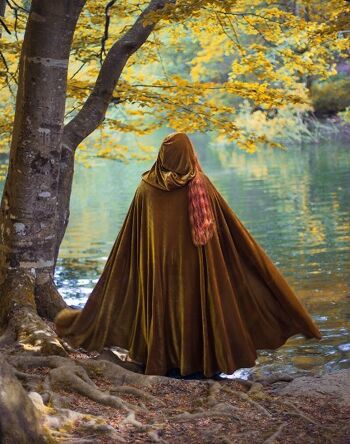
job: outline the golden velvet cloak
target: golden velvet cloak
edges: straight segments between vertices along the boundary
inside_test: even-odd
[[[158,174],[159,158],[151,170],[143,175],[121,229],[110,253],[101,276],[82,310],[70,309],[62,310],[55,319],[57,331],[73,345],[96,351],[113,345],[128,349],[130,358],[145,363],[145,373],[163,375],[173,368],[179,368],[182,375],[201,371],[208,377],[219,371],[229,374],[240,368],[254,366],[258,349],[277,349],[292,335],[302,334],[307,338],[321,338],[320,332],[307,310],[271,260],[255,240],[205,174],[201,173],[207,187],[216,221],[217,229],[207,245],[196,247],[192,241],[188,215],[188,177],[182,184],[179,175],[167,182],[162,176],[170,174],[168,169],[164,168],[162,174]],[[191,177],[191,171],[181,173]],[[170,187],[165,183],[174,183]]]

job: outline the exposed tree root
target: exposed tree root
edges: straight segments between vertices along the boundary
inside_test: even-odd
[[[317,421],[316,421],[305,414],[293,404],[291,402],[285,401],[284,400],[284,404],[291,407],[294,410],[286,412],[290,415],[298,416],[311,423],[317,426],[323,426]]]
[[[25,350],[29,350],[35,353],[45,354],[66,355],[68,354],[56,334],[52,329],[37,313],[34,294],[35,286],[35,278],[31,273],[20,270],[15,270],[8,273],[6,280],[1,286],[2,302],[0,308],[0,325],[7,327],[5,333],[0,341],[3,345],[10,344],[12,340],[16,340],[19,346]]]
[[[157,432],[152,425],[144,425],[135,419],[135,412],[146,412],[143,406],[135,405],[114,395],[115,392],[131,394],[138,398],[160,402],[156,397],[138,388],[124,385],[114,387],[108,392],[101,391],[90,377],[88,371],[93,375],[103,375],[104,379],[110,377],[119,384],[123,384],[129,381],[135,382],[140,380],[140,375],[135,374],[108,361],[86,360],[74,360],[70,358],[59,356],[47,356],[25,355],[8,356],[9,362],[16,367],[15,373],[31,391],[30,396],[35,405],[46,417],[44,424],[53,431],[53,438],[62,441],[75,421],[84,421],[81,427],[90,428],[94,431],[116,434],[115,430],[106,424],[99,424],[97,420],[59,406],[59,402],[51,402],[55,407],[52,411],[44,405],[44,400],[53,401],[55,391],[63,389],[74,393],[78,393],[94,401],[107,406],[126,411],[127,415],[124,421],[131,423],[139,429],[149,431],[155,441],[162,442],[161,438],[156,439]],[[22,371],[44,367],[51,369],[42,383],[40,376]],[[146,379],[158,378],[142,376]],[[41,390],[41,394],[33,390]]]
[[[220,443],[225,444],[234,444],[234,442],[228,438],[224,436],[223,435],[220,439]]]
[[[124,419],[122,422],[124,424],[130,424],[134,426],[141,431],[146,430],[150,427],[144,425],[140,422],[135,419],[135,412],[131,411]]]
[[[130,423],[140,431],[145,431],[154,442],[166,443],[158,434],[158,429],[151,424],[143,424],[135,418],[135,413],[140,412],[147,412],[143,406],[138,405],[134,405],[114,395],[114,393],[125,394],[131,394],[137,398],[163,405],[162,401],[158,398],[138,387],[126,385],[128,383],[140,385],[146,387],[158,380],[164,380],[164,377],[142,375],[133,373],[111,362],[92,359],[79,359],[74,361],[69,358],[58,356],[17,356],[9,357],[12,364],[21,369],[31,369],[41,367],[46,367],[50,368],[49,374],[45,384],[41,387],[43,391],[42,395],[49,394],[49,398],[51,399],[53,391],[58,390],[63,388],[67,391],[76,392],[97,402],[111,407],[124,410],[128,413],[123,423]],[[102,376],[114,384],[109,393],[103,392],[98,388],[91,378]],[[25,379],[25,374],[21,371],[17,370],[22,378]],[[217,416],[223,416],[218,410]]]
[[[79,428],[87,433],[94,433],[77,442],[96,442],[96,438],[102,434],[106,434],[112,439],[118,439],[118,443],[124,441],[113,427],[109,425],[99,417],[92,415],[84,414],[65,408],[55,408],[49,407],[44,404],[43,399],[39,393],[35,392],[30,392],[28,395],[35,407],[37,411],[41,412],[42,416],[44,419],[43,424],[46,429],[50,431],[50,438],[54,440],[54,442],[65,442],[69,443],[74,442],[74,438],[69,435],[72,428],[77,421],[79,422]]]
[[[278,397],[261,382],[251,381],[247,385],[237,381],[187,381],[135,373],[117,364],[118,360],[101,360],[76,352],[70,356],[40,355],[13,349],[4,348],[8,361],[14,368],[14,373],[29,393],[29,397],[41,418],[41,427],[56,442],[73,444],[102,442],[124,442],[123,436],[131,436],[140,441],[169,444],[175,441],[166,435],[168,429],[195,431],[197,441],[206,444],[217,442],[231,444],[255,442],[257,438],[256,431],[260,426],[265,444],[281,441],[290,433],[290,425],[296,424],[306,434],[301,433],[300,443],[307,443],[308,431],[313,430],[318,437],[321,433],[331,444],[333,435],[341,429],[342,423],[327,425],[306,413],[287,399]],[[181,397],[184,392],[188,394],[184,405],[176,406],[176,399]],[[118,418],[117,422],[108,423],[108,412],[113,412],[109,418]],[[200,395],[192,399],[191,387]],[[72,411],[72,404],[78,409],[83,408],[80,412]],[[72,394],[78,394],[76,406]],[[84,410],[86,404],[92,408]],[[227,436],[227,429],[232,432]]]
[[[56,334],[34,311],[29,308],[25,309],[21,306],[11,318],[9,325],[15,332],[18,343],[23,349],[31,351],[35,353],[41,353],[47,355],[52,354],[66,356],[67,352],[58,338]]]
[[[93,373],[103,374],[108,380],[108,372],[104,373],[103,369],[108,368],[113,376],[112,380],[118,380],[118,372],[120,373],[119,377],[122,377],[124,383],[128,378],[133,381],[135,375],[128,371],[112,363],[105,361],[87,360],[74,361],[70,359],[58,356],[23,356],[9,358],[13,365],[23,368],[47,367],[51,368],[49,375],[52,390],[65,388],[64,389],[69,391],[76,392],[93,400],[102,404],[117,408],[125,409],[127,412],[140,411],[142,407],[130,404],[119,397],[109,393],[105,393],[99,390],[86,371],[85,366]],[[112,392],[129,393],[144,399],[152,399],[156,400],[158,399],[135,387],[123,386],[117,386],[112,389]]]
[[[126,394],[130,394],[145,400],[152,401],[163,404],[158,398],[146,392],[135,387],[127,386],[117,386],[113,388],[109,391],[113,394],[115,393]]]
[[[12,356],[13,355],[8,356],[9,362],[17,368],[21,368],[22,370],[27,369],[41,367],[56,368],[65,365],[70,365],[75,364],[73,360],[67,357],[57,356],[39,356],[28,354],[22,354],[20,355],[19,354]]]
[[[178,422],[185,422],[192,421],[197,419],[206,418],[223,418],[225,417],[239,421],[242,419],[237,414],[239,413],[239,409],[226,402],[218,403],[208,410],[203,410],[190,413],[189,412],[185,412],[181,414],[173,416],[171,419]]]
[[[41,444],[47,436],[54,442],[68,443],[99,442],[99,437],[103,435],[110,442],[125,442],[120,431],[132,429],[146,440],[163,444],[175,441],[164,439],[164,433],[169,427],[195,429],[199,442],[208,443],[217,442],[229,444],[240,442],[254,441],[256,435],[250,440],[252,428],[265,424],[264,435],[269,432],[264,444],[271,444],[277,440],[283,440],[289,424],[295,422],[308,430],[315,430],[331,442],[336,426],[323,424],[310,414],[305,413],[292,403],[269,394],[264,388],[278,381],[290,382],[294,377],[279,372],[267,377],[249,381],[242,379],[231,381],[203,381],[195,383],[191,381],[176,381],[165,377],[144,375],[141,367],[132,362],[123,361],[111,351],[105,349],[97,359],[90,359],[79,353],[58,337],[52,328],[38,314],[52,320],[59,310],[66,306],[51,279],[36,279],[29,270],[10,271],[1,287],[0,324],[3,334],[0,338],[0,346],[10,365],[0,360],[0,436],[9,437],[8,442]],[[187,390],[192,382],[200,397],[191,399],[192,392],[180,408],[174,406],[174,400]],[[114,427],[101,417],[90,413],[111,412],[120,421]],[[68,399],[73,395],[80,401],[81,412],[73,411]],[[170,390],[172,396],[162,399],[162,391]],[[235,431],[228,437],[224,432],[229,427]],[[279,425],[273,433],[269,426],[275,422]],[[87,403],[91,409],[83,410]],[[85,436],[77,438],[74,433]],[[342,429],[337,422],[336,427]]]
[[[326,430],[332,431],[334,429],[325,424],[323,424],[307,415],[298,408],[292,403],[288,401],[284,401],[284,404],[291,407],[294,411],[287,411],[287,414],[291,416],[296,416],[301,418],[319,428],[320,428],[324,429],[323,434],[326,434]]]
[[[264,385],[259,382],[254,382],[251,386],[247,393],[245,393],[238,391],[234,391],[226,386],[222,386],[222,390],[239,397],[240,399],[245,400],[265,414],[271,417],[272,413],[268,411],[260,404],[250,397],[258,399],[267,400],[273,405],[279,404],[284,410],[287,406],[286,414],[290,416],[300,417],[317,428],[321,428],[323,437],[328,439],[329,442],[332,443],[332,433],[334,433],[334,427],[319,422],[303,412],[289,400],[281,399],[276,399],[264,390]],[[274,444],[276,441],[282,433],[284,429],[288,424],[288,422],[284,422],[278,426],[276,431],[265,440],[263,444]],[[277,381],[286,380],[293,380],[294,378],[288,378],[288,375],[280,376],[275,375],[269,379],[271,385],[272,384]],[[266,384],[266,379],[263,380]],[[295,441],[299,443],[299,440]]]
[[[159,436],[159,432],[158,430],[156,431],[150,431],[149,430],[148,435],[152,441],[157,443],[164,444],[169,444],[169,442],[165,440],[164,440]]]
[[[160,443],[163,444],[168,444],[168,442],[164,440],[159,436],[160,430],[158,427],[161,425],[157,424],[158,425],[150,424],[144,424],[137,420],[136,420],[135,416],[135,412],[129,412],[129,414],[124,419],[121,424],[130,424],[134,426],[138,431],[139,432],[146,432],[149,438],[154,442]]]
[[[15,368],[14,370],[14,375],[19,379],[24,381],[37,380],[41,380],[41,379],[40,375],[32,374],[30,374],[16,370]]]
[[[128,411],[140,410],[141,408],[130,404],[116,396],[100,391],[88,376],[85,370],[79,366],[74,366],[64,366],[50,370],[50,379],[53,389],[63,388],[70,391],[79,393],[82,395],[86,396],[94,401],[116,408],[122,408]]]
[[[0,347],[9,346],[14,345],[16,341],[16,336],[15,331],[11,328],[8,327],[4,330],[3,330],[0,336]]]
[[[218,398],[222,389],[222,385],[218,382],[214,381],[208,381],[209,388],[207,397],[204,403],[209,408],[205,409],[201,407],[196,408],[193,412],[185,412],[171,417],[171,420],[177,422],[190,422],[194,421],[198,419],[211,418],[228,418],[232,420],[236,420],[240,422],[241,420],[239,409],[227,402],[221,402]]]
[[[167,378],[162,376],[158,376],[146,375],[135,373],[116,364],[112,362],[103,360],[82,360],[80,359],[76,361],[85,368],[90,376],[103,376],[109,380],[117,386],[125,384],[134,384],[144,386],[151,386],[153,382],[167,380]]]
[[[218,403],[217,396],[220,392],[221,388],[221,384],[218,382],[214,382],[210,383],[209,381],[209,390],[207,400],[207,404],[209,407],[213,407],[214,406]]]
[[[283,422],[285,423],[280,424],[277,429],[270,437],[265,440],[263,444],[273,444],[277,441],[276,440],[281,434],[283,430],[283,428],[287,426],[287,422]]]
[[[258,410],[265,415],[270,417],[271,413],[260,404],[254,400],[246,393],[240,391],[234,390],[231,389],[223,385],[222,390],[225,391],[238,398],[248,402]]]
[[[210,418],[221,418],[225,417],[233,419],[240,420],[236,417],[232,416],[232,414],[227,412],[215,411],[215,408],[210,411],[197,412],[193,413],[185,412],[176,416],[172,417],[172,421],[183,422],[193,421],[197,419]]]
[[[45,440],[43,435],[44,431],[39,421],[39,415],[28,397],[25,391],[13,373],[11,366],[0,356],[0,441],[6,443],[27,443],[34,442],[38,444],[44,444]]]

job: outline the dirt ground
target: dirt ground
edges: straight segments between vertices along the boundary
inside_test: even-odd
[[[334,396],[323,394],[319,396],[297,395],[278,395],[276,391],[290,384],[282,374],[268,381],[216,380],[207,379],[191,380],[163,377],[151,377],[146,385],[142,379],[132,382],[126,377],[117,384],[113,377],[113,371],[115,364],[109,363],[109,371],[87,371],[98,393],[110,396],[108,398],[89,396],[69,384],[62,384],[49,396],[43,396],[43,416],[46,416],[46,427],[50,429],[52,442],[69,443],[145,443],[194,444],[209,443],[270,444],[274,443],[293,444],[315,443],[324,444],[350,444],[350,405],[341,405]],[[40,376],[43,382],[50,373],[50,366],[30,367],[21,371]],[[83,415],[74,416],[70,414],[71,421],[51,421],[58,411],[67,416],[67,412],[78,412]],[[74,361],[93,361],[93,357],[86,354],[74,353],[69,357]],[[129,407],[117,407],[109,400],[116,396]],[[43,386],[37,385],[37,392],[43,391]]]

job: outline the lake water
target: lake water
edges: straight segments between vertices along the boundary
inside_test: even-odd
[[[290,338],[284,346],[274,351],[259,351],[258,366],[261,372],[282,368],[290,373],[305,370],[317,373],[350,366],[350,145],[338,140],[331,140],[318,144],[309,144],[289,147],[287,151],[275,149],[264,149],[253,155],[218,144],[201,135],[193,138],[205,170],[237,215],[275,263],[306,306],[323,334],[323,340],[307,340],[301,335]],[[93,168],[88,169],[81,165],[76,165],[71,204],[71,217],[64,241],[61,246],[56,274],[56,281],[61,292],[69,304],[83,306],[100,274],[120,228],[140,179],[140,174],[151,166],[153,160],[125,164],[112,160],[96,159]]]

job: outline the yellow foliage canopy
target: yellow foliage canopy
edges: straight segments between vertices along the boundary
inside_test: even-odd
[[[268,141],[268,137],[261,132],[246,134],[240,126],[237,111],[243,102],[266,110],[283,109],[291,103],[303,110],[310,106],[306,82],[309,77],[325,79],[335,73],[335,59],[349,48],[349,34],[340,35],[340,30],[349,29],[350,6],[345,0],[331,0],[327,2],[312,0],[297,2],[293,8],[271,0],[263,1],[179,0],[148,17],[144,24],[156,17],[160,20],[150,38],[130,59],[114,92],[114,98],[103,124],[103,131],[132,132],[139,135],[147,134],[163,126],[187,132],[214,130],[229,140],[236,140],[240,148],[255,151],[257,143]],[[110,11],[110,23],[102,52],[101,44],[105,31],[106,17],[105,13],[106,1],[88,0],[78,23],[70,56],[66,110],[67,122],[79,110],[94,86],[103,58],[113,44],[134,22],[149,1],[126,0],[115,2]],[[19,57],[27,16],[24,10],[7,9],[4,21],[11,34],[3,30],[0,42],[0,62],[1,68],[0,93],[1,97],[0,150],[7,152],[13,120]],[[125,147],[117,145],[112,148],[100,147],[99,155],[121,159],[129,157]],[[18,5],[25,9],[26,2],[17,1]]]

